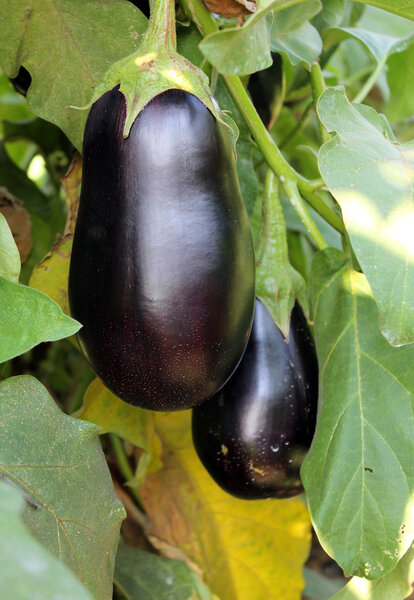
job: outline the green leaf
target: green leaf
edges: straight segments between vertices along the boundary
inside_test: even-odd
[[[147,19],[132,3],[121,0],[84,0],[75,4],[71,0],[0,0],[0,29],[3,33],[0,49],[0,64],[9,76],[15,76],[22,63],[33,77],[27,96],[28,107],[39,116],[58,125],[66,134],[75,146],[80,150],[87,110],[75,110],[69,106],[84,106],[91,99],[93,90],[111,64],[134,51],[138,47],[140,35],[146,30]]]
[[[39,544],[33,537],[22,522],[21,516],[25,503],[21,494],[13,486],[0,481],[0,552],[2,559],[0,563],[0,591],[3,598],[13,598],[13,600],[23,600],[38,598],[44,600],[74,600],[92,600],[92,597],[70,570]]]
[[[18,281],[20,272],[20,256],[14,239],[4,215],[0,212],[0,276],[4,277],[11,280]]]
[[[260,5],[256,13],[246,18],[243,26],[238,28],[228,28],[211,34],[205,37],[199,46],[205,57],[220,73],[239,76],[246,75],[262,70],[270,66],[272,62],[270,51],[270,39],[269,28],[272,23],[271,9],[273,8],[274,18],[278,18],[278,13],[292,6],[313,3],[314,0],[267,0]]]
[[[387,79],[390,92],[390,97],[389,102],[386,107],[387,114],[391,121],[397,121],[411,117],[414,113],[414,96],[413,92],[414,84],[414,45],[412,45],[405,51],[391,56],[388,61]]]
[[[106,462],[99,442],[98,429],[95,425],[72,418],[61,412],[45,388],[35,378],[28,376],[11,377],[0,384],[0,429],[2,437],[0,448],[0,474],[22,491],[32,504],[27,503],[23,516],[25,524],[38,541],[72,570],[97,600],[112,598],[112,580],[120,523],[124,515],[124,509],[115,494]]]
[[[355,577],[339,592],[333,596],[330,600],[361,600],[361,598],[370,598],[377,600],[403,600],[411,596],[413,589],[411,584],[414,580],[414,548],[411,548],[404,556],[393,570],[377,581],[370,581]]]
[[[126,600],[213,600],[210,592],[195,573],[182,561],[168,559],[133,548],[121,545],[117,552],[114,581],[125,596]]]
[[[77,332],[81,326],[78,322],[64,314],[56,303],[43,293],[0,276],[0,338],[2,342],[0,348],[0,363],[8,360],[32,348],[41,342],[48,341],[53,341],[70,336]]]
[[[321,10],[322,6],[320,0],[309,0],[303,4],[290,7],[276,15],[271,30],[271,47],[272,51],[283,53],[287,56],[293,66],[301,62],[310,70],[312,64],[320,54],[322,50],[322,41],[316,28],[306,22]]]
[[[324,548],[341,566],[346,574],[376,580],[391,571],[410,546],[414,536],[413,486],[414,480],[413,444],[414,364],[414,345],[394,349],[385,341],[377,326],[377,308],[364,274],[352,271],[345,254],[329,247],[315,257],[312,267],[312,298],[314,309],[314,331],[320,371],[320,390],[318,418],[314,440],[301,472],[315,529]]]
[[[337,135],[321,148],[319,158],[320,171],[329,189],[341,207],[346,227],[359,262],[371,286],[380,311],[380,323],[383,334],[391,344],[395,346],[414,342],[414,251],[412,231],[414,222],[414,208],[412,192],[412,183],[414,159],[414,146],[393,143],[379,131],[372,121],[368,121],[355,106],[350,104],[342,88],[330,88],[323,93],[318,104],[319,115],[325,127],[330,131],[336,131]]]
[[[414,20],[414,6],[411,0],[352,0],[355,2],[359,2],[363,4],[369,4],[376,7],[409,19]]]
[[[313,20],[313,23],[319,31],[323,31],[325,28],[330,27],[338,26],[342,21],[345,9],[345,0],[324,0],[323,3],[322,9]]]
[[[222,74],[240,76],[247,75],[265,69],[272,64],[269,30],[266,18],[255,22],[247,20],[244,26],[236,29],[230,28],[210,34],[200,43],[199,47],[209,62]]]
[[[414,26],[408,21],[402,20],[411,25],[409,34],[406,27],[402,27],[393,34],[389,33],[386,34],[368,30],[361,27],[356,28],[346,27],[330,28],[325,37],[325,45],[329,46],[338,43],[344,39],[353,38],[362,42],[368,49],[374,57],[377,63],[384,63],[390,55],[404,51],[414,40]]]

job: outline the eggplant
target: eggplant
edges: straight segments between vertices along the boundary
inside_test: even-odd
[[[314,345],[304,315],[297,302],[292,310],[289,339],[287,343],[262,302],[256,299],[254,320],[251,335],[244,355],[235,373],[222,390],[192,411],[192,432],[195,449],[203,465],[218,485],[227,492],[241,499],[286,498],[298,494],[303,490],[300,475],[300,467],[312,441],[316,420],[318,388],[318,368]]]
[[[235,369],[244,351],[250,332],[254,307],[254,252],[247,214],[241,197],[232,145],[227,130],[195,96],[182,90],[168,90],[154,97],[137,116],[127,138],[123,138],[126,104],[123,94],[115,87],[91,107],[84,134],[82,186],[70,267],[69,298],[72,315],[84,325],[79,334],[81,346],[92,367],[108,388],[124,401],[148,409],[166,411],[184,409],[197,405],[222,387]]]

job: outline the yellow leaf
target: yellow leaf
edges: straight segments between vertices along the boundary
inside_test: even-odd
[[[300,499],[247,501],[236,499],[221,490],[202,467],[193,447],[191,437],[191,414],[189,410],[169,414],[159,413],[155,414],[155,429],[162,442],[163,450],[163,468],[147,476],[140,492],[150,523],[148,533],[159,548],[166,544],[179,547],[202,570],[206,582],[213,592],[224,600],[299,600],[304,586],[302,569],[310,548],[310,519],[306,508]]]
[[[68,296],[68,282],[70,259],[72,244],[72,235],[68,235],[58,240],[52,247],[51,251],[43,261],[35,267],[30,278],[29,285],[34,288],[44,293],[57,302],[65,314],[70,315]]]
[[[82,175],[82,161],[80,153],[76,152],[71,164],[65,177],[61,180],[65,195],[68,212],[64,235],[73,234],[75,226],[76,219],[79,201]]]
[[[149,450],[153,431],[153,420],[150,412],[126,403],[113,394],[109,389],[105,387],[100,379],[96,378],[90,384],[85,394],[82,408],[76,414],[77,417],[94,423],[102,428],[102,433],[115,433],[132,444],[142,449]]]

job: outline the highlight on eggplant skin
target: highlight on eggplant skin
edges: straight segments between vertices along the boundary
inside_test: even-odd
[[[155,97],[139,114],[127,138],[123,137],[126,108],[124,96],[115,88],[99,99],[91,109],[84,134],[82,187],[71,260],[69,280],[69,298],[72,315],[83,324],[79,334],[81,346],[92,367],[108,388],[125,401],[144,408],[167,411],[189,408],[208,398],[224,385],[240,361],[250,332],[254,306],[254,252],[247,214],[241,197],[233,151],[227,130],[194,95],[180,90],[170,90]]]
[[[222,390],[192,411],[192,429],[194,446],[203,465],[218,485],[227,492],[242,499],[287,498],[301,493],[303,489],[300,477],[300,467],[312,441],[316,422],[318,387],[318,367],[314,345],[303,313],[299,305],[295,304],[291,317],[290,336],[287,344],[262,302],[256,299],[254,320],[251,335],[244,355],[235,373]]]

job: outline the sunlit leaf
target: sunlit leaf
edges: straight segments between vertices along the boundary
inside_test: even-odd
[[[191,415],[190,410],[166,414],[156,413],[156,430],[163,444],[163,468],[147,476],[140,494],[150,520],[149,534],[151,540],[159,546],[177,547],[202,570],[206,582],[214,593],[225,600],[299,600],[303,586],[302,567],[309,550],[310,534],[308,516],[304,505],[300,499],[251,501],[238,500],[227,494],[218,487],[203,468],[192,445],[191,436]]]
[[[370,581],[355,577],[339,592],[330,598],[330,600],[359,600],[367,598],[372,598],[372,600],[406,600],[413,590],[412,584],[414,580],[414,549],[411,548],[392,571],[376,581]]]
[[[414,396],[414,345],[395,348],[389,345],[378,330],[377,308],[365,276],[352,270],[345,255],[337,249],[328,249],[315,256],[312,268],[312,295],[314,307],[314,331],[320,369],[320,388],[319,411],[315,437],[302,469],[302,476],[315,529],[324,548],[337,561],[347,574],[376,579],[391,571],[410,546],[414,536],[413,486],[414,482],[413,442],[414,418],[413,410]]]
[[[145,450],[150,450],[150,441],[153,433],[152,416],[151,412],[131,405],[121,400],[105,387],[100,379],[96,378],[90,385],[86,392],[82,409],[75,415],[80,418],[94,423],[102,428],[101,433],[105,433],[112,432],[117,434],[134,445]]]
[[[78,322],[64,314],[56,303],[43,293],[0,276],[0,363],[8,360],[32,348],[41,342],[48,341],[53,341],[70,336],[77,332],[81,326]]]
[[[341,207],[346,227],[359,262],[371,286],[380,311],[380,321],[382,332],[389,342],[395,346],[414,342],[414,247],[413,243],[414,209],[412,182],[414,167],[414,145],[401,145],[392,142],[380,132],[372,122],[367,120],[356,107],[350,104],[342,88],[329,88],[322,94],[318,106],[320,118],[327,129],[336,133],[332,140],[322,146],[319,157],[320,171],[329,189]]]
[[[122,591],[127,600],[213,600],[208,589],[199,578],[184,562],[163,558],[159,556],[121,545],[117,553],[114,579],[116,584]]]
[[[30,286],[47,295],[57,303],[66,315],[70,315],[68,296],[68,281],[71,251],[73,240],[73,235],[68,235],[61,239],[53,245],[50,252],[43,261],[34,268],[30,280]]]
[[[72,418],[61,412],[45,388],[33,377],[21,376],[8,379],[0,384],[0,473],[29,497],[39,508],[35,509],[28,503],[23,515],[25,523],[39,542],[71,568],[97,600],[111,597],[113,568],[121,521],[124,516],[123,506],[116,496],[106,462],[98,439],[98,429],[95,425]]]
[[[4,216],[0,212],[0,275],[10,280],[18,281],[20,272],[20,258],[18,250],[7,222]]]
[[[62,129],[77,148],[81,149],[82,135],[87,114],[87,110],[75,110],[69,106],[84,106],[91,98],[93,90],[111,64],[134,51],[139,43],[140,36],[146,28],[147,20],[141,12],[134,7],[132,3],[121,0],[84,0],[75,4],[71,0],[0,0],[0,29],[2,33],[2,43],[0,47],[0,63],[8,75],[15,76],[22,63],[32,76],[32,83],[27,94],[28,107],[39,116],[56,124]]]
[[[14,486],[0,481],[0,552],[2,559],[0,563],[0,590],[3,598],[13,598],[17,600],[40,598],[44,600],[53,600],[59,598],[59,600],[92,600],[92,597],[70,570],[35,540],[23,523],[21,517],[25,504],[23,497]]]

